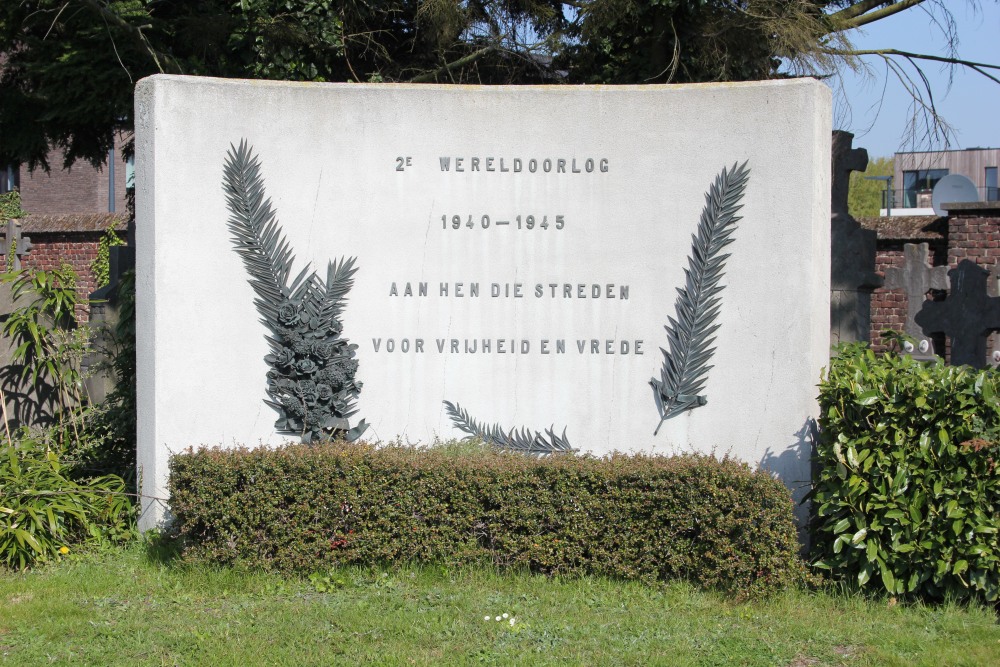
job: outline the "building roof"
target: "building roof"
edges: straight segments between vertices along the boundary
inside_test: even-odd
[[[107,213],[98,213],[94,214],[29,214],[20,219],[23,234],[40,233],[94,232],[103,232],[112,227],[116,231],[126,231],[128,222],[128,216],[123,214]]]
[[[976,201],[972,202],[942,203],[942,207],[946,209],[950,215],[962,217],[993,217],[1000,214],[1000,201]]]
[[[867,217],[857,219],[862,227],[876,232],[878,240],[944,240],[947,233],[947,217],[929,216],[892,216],[888,217]]]

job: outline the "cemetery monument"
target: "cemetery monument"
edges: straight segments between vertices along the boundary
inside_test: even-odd
[[[801,496],[809,477],[809,447],[821,369],[828,361],[830,338],[830,92],[814,79],[734,84],[646,86],[466,86],[284,83],[157,75],[139,82],[136,93],[138,457],[144,494],[142,528],[158,525],[166,516],[168,455],[190,447],[267,445],[339,437],[422,443],[476,434],[495,446],[537,454],[564,451],[714,452],[770,468]]]

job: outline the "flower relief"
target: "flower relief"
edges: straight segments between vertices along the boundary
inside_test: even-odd
[[[357,270],[354,258],[329,262],[325,281],[307,267],[289,282],[293,256],[276,220],[269,198],[265,200],[259,162],[245,140],[238,148],[231,147],[226,161],[224,186],[231,215],[228,224],[237,253],[241,255],[257,297],[255,304],[270,335],[266,336],[271,349],[264,359],[270,367],[266,379],[267,404],[280,413],[274,427],[278,432],[299,434],[304,442],[315,442],[339,436],[351,440],[358,438],[367,426],[363,419],[353,429],[349,423],[362,384],[355,379],[358,368],[356,357],[357,347],[341,336],[343,328],[339,318]]]

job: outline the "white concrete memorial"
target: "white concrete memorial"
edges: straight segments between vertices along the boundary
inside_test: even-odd
[[[494,87],[285,83],[156,76],[141,81],[136,90],[138,441],[146,528],[164,518],[168,456],[192,446],[253,446],[297,439],[293,432],[366,427],[363,439],[414,443],[465,436],[462,428],[499,426],[493,434],[584,451],[715,452],[771,468],[793,487],[808,480],[809,421],[816,416],[816,386],[829,352],[830,94],[813,79],[741,84],[599,87]],[[271,200],[277,233],[287,241],[288,275],[276,275],[250,242],[249,209]],[[330,414],[337,396],[357,414],[310,423],[310,415]],[[308,289],[293,283],[307,263],[317,272]],[[333,286],[350,286],[343,302]]]

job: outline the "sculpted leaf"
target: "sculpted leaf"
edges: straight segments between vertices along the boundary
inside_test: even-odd
[[[714,353],[715,334],[720,326],[715,321],[721,309],[721,280],[728,255],[720,252],[732,242],[742,198],[749,178],[749,170],[745,162],[730,169],[724,168],[705,195],[705,203],[696,234],[692,236],[692,249],[685,272],[685,286],[676,289],[675,317],[668,316],[668,323],[665,327],[669,350],[661,348],[664,357],[660,377],[650,380],[660,421],[653,435],[658,432],[664,421],[683,412],[706,404],[707,398],[701,394],[712,366],[707,363]]]
[[[561,435],[557,435],[552,428],[546,429],[545,433],[530,430],[524,427],[519,430],[514,428],[506,432],[497,424],[489,425],[480,424],[465,410],[458,405],[444,400],[445,410],[457,428],[468,435],[467,440],[478,438],[491,447],[504,451],[510,451],[540,457],[558,453],[571,453],[575,451],[570,445],[566,436],[565,428]]]
[[[283,234],[270,201],[265,197],[259,162],[244,139],[238,147],[231,147],[224,167],[224,187],[230,214],[228,224],[236,251],[242,258],[256,296],[255,305],[269,334],[265,336],[272,352],[264,357],[269,366],[265,403],[278,412],[276,431],[297,434],[306,442],[316,442],[336,436],[356,440],[368,426],[363,419],[352,429],[348,420],[356,411],[355,403],[362,385],[354,378],[358,367],[355,357],[356,346],[340,335],[343,328],[339,319],[356,271],[354,258],[329,262],[326,282],[307,266],[289,281],[294,258],[289,243]]]

